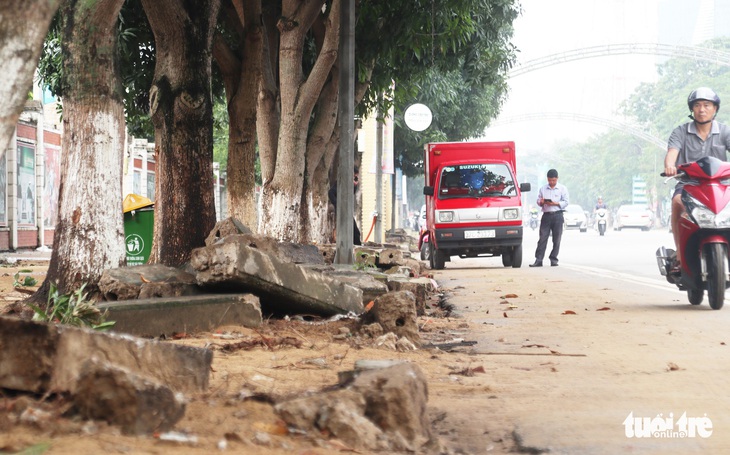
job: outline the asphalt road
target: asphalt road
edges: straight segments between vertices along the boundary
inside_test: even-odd
[[[463,430],[462,441],[471,441],[471,453],[506,453],[513,449],[527,453],[606,454],[730,453],[730,395],[727,391],[730,374],[730,304],[715,312],[706,302],[699,306],[690,306],[685,295],[660,277],[654,258],[659,245],[672,246],[672,237],[666,230],[609,232],[602,238],[595,232],[568,231],[564,235],[559,267],[527,268],[533,257],[538,234],[529,230],[525,233],[523,268],[503,268],[499,258],[455,260],[433,275],[457,313],[469,326],[461,336],[478,342],[468,358],[471,366],[481,365],[486,373],[462,380],[461,384],[475,389],[459,406]],[[506,449],[499,441],[512,440],[513,446]]]

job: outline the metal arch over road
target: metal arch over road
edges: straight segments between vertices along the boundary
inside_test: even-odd
[[[489,125],[489,128],[511,123],[540,120],[563,120],[597,124],[603,126],[607,126],[619,131],[625,132],[642,139],[655,145],[665,151],[667,150],[667,142],[662,140],[628,124],[610,119],[600,117],[581,114],[557,112],[544,112],[542,113],[531,113],[512,116],[501,118]]]
[[[528,61],[512,69],[509,73],[509,77],[514,77],[560,63],[590,58],[614,55],[635,54],[645,54],[660,55],[670,57],[682,57],[710,62],[719,65],[730,66],[730,52],[702,47],[676,46],[654,43],[628,43],[626,44],[612,44],[576,49],[561,53],[554,54]]]

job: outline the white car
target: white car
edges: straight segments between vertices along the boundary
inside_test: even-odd
[[[584,211],[580,205],[574,204],[569,204],[563,214],[564,220],[564,225],[565,229],[577,228],[582,232],[587,232],[587,217]]]
[[[639,228],[643,231],[647,231],[653,226],[653,212],[647,207],[643,205],[621,205],[617,211],[614,224],[614,228],[619,231],[624,228]]]

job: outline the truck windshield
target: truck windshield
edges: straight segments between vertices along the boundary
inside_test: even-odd
[[[440,199],[467,197],[485,197],[516,196],[517,194],[513,177],[508,167],[504,164],[470,164],[466,165],[444,167],[441,176],[438,193]]]

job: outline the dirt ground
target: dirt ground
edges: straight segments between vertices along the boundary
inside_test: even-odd
[[[396,359],[417,363],[429,379],[431,418],[446,453],[472,453],[473,442],[463,440],[458,429],[444,425],[445,411],[454,399],[461,399],[473,393],[489,393],[489,386],[464,391],[459,378],[467,380],[481,371],[468,355],[431,349],[401,352],[373,347],[371,342],[354,335],[342,340],[334,339],[343,326],[356,331],[357,320],[341,320],[336,322],[268,319],[259,331],[238,327],[222,327],[214,333],[189,334],[171,342],[213,349],[214,355],[209,391],[189,398],[185,416],[176,426],[174,433],[144,437],[122,436],[118,429],[98,421],[85,421],[64,414],[69,407],[62,397],[36,397],[0,390],[0,453],[128,453],[141,454],[222,452],[269,454],[287,453],[304,454],[327,454],[357,452],[326,435],[289,434],[268,403],[244,399],[248,395],[259,394],[273,398],[298,395],[307,391],[317,391],[337,383],[338,372],[353,370],[354,361],[361,359]],[[13,265],[0,267],[0,314],[16,311],[33,288],[14,289],[15,274],[22,270],[20,278],[31,275],[41,284],[48,264],[41,261],[21,261]],[[469,325],[462,317],[451,317],[439,307],[439,295],[434,294],[429,303],[429,316],[418,318],[423,343],[441,343],[459,340]],[[507,435],[488,437],[491,449],[498,449],[497,453],[509,450],[513,444]],[[298,340],[299,347],[273,345],[272,341],[287,337]],[[231,347],[242,342],[260,343],[264,338],[272,345],[236,349]],[[33,409],[32,417],[19,418],[22,409]],[[165,436],[178,437],[179,441],[164,441]]]
[[[342,326],[355,327],[355,321],[317,322],[270,320],[258,331],[230,327],[169,342],[208,347],[215,351],[209,391],[189,398],[185,416],[174,428],[183,442],[166,441],[160,436],[130,437],[101,422],[86,422],[60,415],[67,408],[62,399],[31,397],[0,390],[0,453],[86,454],[91,453],[156,454],[179,453],[235,453],[320,455],[358,452],[322,434],[289,434],[267,403],[243,398],[255,394],[276,398],[320,390],[337,382],[338,372],[350,371],[359,359],[400,359],[418,364],[428,378],[428,416],[444,450],[448,454],[562,453],[589,454],[641,453],[646,454],[730,453],[730,397],[726,392],[727,365],[717,360],[727,358],[727,309],[712,312],[706,304],[695,307],[687,304],[685,295],[667,286],[642,284],[635,280],[599,278],[572,267],[504,268],[498,260],[456,261],[433,273],[446,306],[454,305],[454,312],[449,316],[431,300],[429,314],[418,319],[422,341],[436,343],[464,340],[478,343],[449,352],[432,349],[402,352],[376,348],[354,336],[336,339]],[[711,418],[714,430],[711,438],[632,438],[625,435],[624,421],[629,414],[650,418],[660,414]],[[0,268],[0,309],[23,296],[11,288],[16,268]],[[227,345],[287,337],[300,341],[299,347],[266,345],[247,349],[224,349]],[[16,417],[24,407],[38,410],[22,421]],[[43,266],[19,265],[37,270],[40,282]]]

